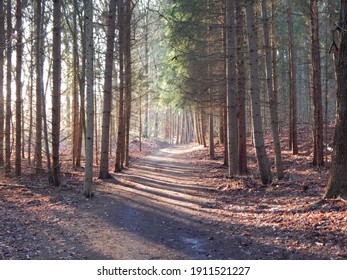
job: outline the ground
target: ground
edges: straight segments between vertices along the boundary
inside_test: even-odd
[[[283,154],[287,176],[281,181],[275,180],[271,186],[263,186],[260,181],[251,147],[249,161],[250,175],[231,179],[226,179],[226,169],[222,163],[222,145],[216,145],[216,160],[209,159],[208,148],[193,144],[175,146],[162,143],[151,146],[152,152],[139,154],[133,159],[129,168],[107,180],[95,180],[95,197],[88,199],[82,197],[83,171],[63,172],[63,186],[59,189],[49,187],[42,177],[31,173],[13,181],[1,180],[0,189],[0,259],[281,259],[347,259],[347,203],[342,200],[321,201],[328,175],[328,168],[317,169],[311,165],[311,155],[303,140],[300,154],[294,157],[286,150]]]

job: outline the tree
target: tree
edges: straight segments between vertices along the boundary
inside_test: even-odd
[[[6,5],[7,15],[6,19],[7,27],[7,52],[6,56],[7,60],[6,79],[7,80],[6,89],[6,110],[5,131],[5,173],[8,177],[11,173],[11,119],[12,111],[11,107],[12,93],[11,87],[12,73],[12,33],[12,20],[11,1],[7,1],[7,7]]]
[[[5,113],[4,108],[4,86],[3,88],[4,80],[4,57],[5,43],[6,45],[5,38],[6,36],[4,27],[5,19],[4,1],[0,0],[0,167],[4,166],[4,123],[5,119],[4,116]]]
[[[340,39],[337,68],[337,121],[335,129],[334,142],[334,151],[332,165],[326,193],[324,197],[327,198],[335,198],[340,196],[346,198],[347,196],[347,140],[346,142],[347,134],[347,82],[346,84],[347,76],[347,22],[347,0],[341,0],[340,16],[340,20],[338,27],[341,34]]]
[[[108,21],[107,36],[107,46],[105,64],[104,94],[102,129],[101,152],[100,162],[99,177],[101,179],[111,178],[111,175],[109,173],[109,151],[110,129],[110,121],[112,105],[112,91],[113,65],[115,32],[116,24],[116,14],[117,0],[110,0],[110,4]]]
[[[278,179],[282,179],[284,176],[283,165],[281,153],[281,148],[278,127],[278,118],[277,99],[275,95],[275,91],[273,83],[273,78],[275,74],[272,67],[272,59],[270,41],[270,30],[268,22],[269,20],[267,14],[267,5],[265,0],[262,0],[263,27],[264,29],[264,38],[266,58],[266,69],[265,74],[266,72],[267,89],[270,101],[270,108],[271,126],[274,144],[275,156],[275,160],[277,175]]]
[[[36,47],[36,62],[35,60],[36,68],[36,119],[35,150],[35,154],[36,168],[37,172],[42,171],[42,107],[43,85],[43,54],[44,56],[43,47],[43,18],[43,9],[45,1],[37,0],[35,9],[36,27],[36,42],[35,40]]]
[[[119,0],[118,3],[119,32],[119,92],[119,102],[118,119],[117,146],[116,151],[115,168],[115,172],[119,172],[123,167],[124,159],[125,137],[125,132],[124,109],[124,78],[125,80],[124,73],[124,50],[125,38],[124,15],[125,17],[124,8],[124,0]]]
[[[290,150],[291,148],[294,155],[298,154],[297,131],[297,122],[296,89],[296,77],[297,73],[296,68],[296,53],[294,45],[293,19],[292,11],[291,0],[287,0],[287,9],[288,31],[288,38],[289,60],[289,88],[290,104],[289,106],[290,110],[289,125],[290,129],[289,144]]]
[[[310,8],[311,30],[311,45],[312,65],[313,97],[314,119],[314,151],[313,164],[316,166],[322,166],[324,163],[324,159],[323,128],[322,97],[321,74],[321,65],[320,50],[319,33],[318,10],[318,0],[310,0]]]
[[[235,40],[236,36],[235,25],[235,0],[227,0],[226,5],[226,48],[227,70],[226,74],[227,84],[227,105],[228,111],[227,121],[228,131],[227,129],[228,148],[229,176],[231,177],[237,174],[239,169],[238,154],[238,134],[237,111],[237,106],[236,75],[236,63],[235,47],[236,45]]]
[[[79,102],[78,83],[79,65],[78,42],[78,31],[77,33],[78,28],[77,15],[78,4],[77,0],[74,0],[73,11],[73,25],[72,29],[73,43],[73,63],[72,67],[73,71],[73,81],[72,104],[73,127],[72,152],[72,157],[73,167],[76,167],[77,163],[77,157],[79,146],[79,134],[80,118],[79,111],[80,113]]]
[[[124,159],[124,163],[127,168],[129,165],[129,153],[130,131],[131,108],[132,98],[132,70],[131,41],[131,30],[132,8],[130,0],[126,0],[124,9],[125,13],[124,19],[125,21],[124,25],[125,29],[124,32],[125,32],[124,36],[125,40],[124,45],[124,55],[125,77],[125,97],[126,95],[125,102],[125,136]]]
[[[21,157],[22,135],[22,83],[21,79],[22,75],[22,58],[23,54],[22,35],[22,0],[17,0],[16,11],[16,29],[17,33],[16,58],[16,107],[15,105],[16,111],[16,146],[15,169],[15,173],[17,177],[21,176]]]
[[[257,159],[260,171],[261,181],[266,185],[270,184],[272,181],[271,167],[267,156],[265,146],[263,133],[261,113],[260,94],[260,85],[258,73],[259,73],[258,66],[258,58],[257,27],[254,18],[254,0],[247,0],[246,3],[247,25],[248,29],[249,51],[250,53],[250,76],[251,88],[252,110],[253,123],[254,137]]]
[[[80,117],[78,131],[78,136],[77,151],[75,167],[80,167],[81,165],[82,149],[83,135],[86,135],[86,121],[85,114],[86,116],[85,107],[85,92],[86,84],[85,86],[86,78],[86,22],[80,14],[79,19],[79,25],[81,36],[81,41],[82,49],[80,73],[78,72],[79,87],[80,97]],[[85,5],[85,1],[79,2]],[[85,6],[84,9],[85,11]]]
[[[60,111],[61,101],[60,97],[61,93],[61,12],[62,0],[54,0],[53,15],[53,79],[52,102],[52,146],[53,182],[54,186],[60,186],[61,182],[60,165],[59,158],[60,136]]]
[[[93,0],[85,0],[85,14],[86,36],[86,72],[87,90],[86,101],[87,105],[86,110],[86,126],[85,149],[85,164],[84,185],[83,194],[88,198],[93,197],[93,155],[94,133],[94,74],[93,59],[94,55],[93,30]]]
[[[247,136],[246,125],[246,103],[245,105],[246,97],[246,77],[244,57],[245,57],[244,51],[245,39],[245,31],[244,33],[245,19],[244,11],[243,7],[244,3],[243,1],[236,1],[236,20],[237,24],[236,28],[237,48],[236,47],[237,55],[237,79],[238,101],[238,131],[239,137],[238,142],[239,164],[239,171],[240,175],[245,175],[247,172],[247,161],[246,140]]]

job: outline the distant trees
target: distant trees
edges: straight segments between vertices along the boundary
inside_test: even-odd
[[[299,153],[300,122],[312,126],[313,164],[323,166],[323,111],[327,125],[334,120],[334,101],[335,75],[334,59],[337,55],[339,41],[335,34],[333,43],[320,38],[331,32],[325,26],[331,25],[337,0],[330,0],[326,3],[313,0],[307,2],[283,0],[217,0],[189,1],[115,0],[90,2],[86,0],[62,1],[17,1],[0,1],[0,163],[7,176],[20,176],[23,165],[27,164],[39,173],[45,170],[48,174],[49,182],[57,186],[61,185],[61,167],[71,160],[71,168],[86,168],[86,195],[90,197],[93,163],[99,165],[98,177],[102,179],[110,177],[109,164],[114,164],[116,173],[129,165],[131,156],[130,147],[141,142],[143,138],[164,139],[171,143],[186,143],[193,140],[209,148],[211,158],[217,158],[216,143],[224,145],[224,163],[228,165],[228,175],[232,177],[247,175],[247,143],[254,143],[262,182],[269,185],[273,178],[283,179],[285,166],[282,161],[282,149],[290,149],[295,154]],[[322,102],[322,66],[325,70],[325,103]],[[280,142],[280,132],[290,140],[289,145]],[[265,141],[266,132],[271,129],[273,142]],[[273,160],[277,176],[273,177],[271,168]],[[94,17],[94,26],[90,21],[90,16]],[[311,29],[311,37],[304,32]],[[100,164],[97,160],[100,146]],[[31,147],[36,150],[32,158]],[[334,55],[328,55],[329,48]]]

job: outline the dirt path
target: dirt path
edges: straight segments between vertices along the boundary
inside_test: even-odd
[[[93,242],[88,245],[103,258],[122,259],[183,259],[240,258],[237,241],[219,247],[215,235],[218,231],[218,213],[212,208],[213,200],[207,198],[211,188],[201,185],[200,172],[191,160],[187,156],[187,151],[194,147],[184,146],[169,147],[168,146],[138,161],[128,170],[115,176],[117,179],[105,181],[98,187],[97,203],[103,203],[105,207],[95,207],[89,214],[95,217],[92,229],[87,229],[88,225],[84,225],[89,239]]]
[[[29,187],[0,184],[0,259],[347,259],[346,231],[347,205],[333,202],[312,209],[308,206],[320,198],[324,189],[321,177],[325,174],[313,170],[302,156],[298,165],[293,167],[293,158],[288,159],[287,178],[265,189],[256,177],[229,181],[225,179],[226,170],[221,166],[221,162],[209,160],[203,148],[193,144],[182,146],[167,146],[147,156],[134,161],[129,169],[114,175],[113,179],[95,181],[96,197],[89,200],[82,196],[83,173],[63,178],[64,185],[60,190],[50,187],[45,187],[41,177],[29,176],[16,183],[24,184]],[[303,192],[302,183],[309,185],[308,191]]]

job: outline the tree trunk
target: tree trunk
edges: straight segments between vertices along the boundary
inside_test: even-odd
[[[289,35],[288,41],[289,47],[288,45],[289,53],[289,84],[290,106],[290,133],[289,146],[292,151],[293,155],[298,154],[297,131],[297,117],[296,94],[296,55],[294,45],[294,38],[292,12],[291,4],[291,0],[287,0],[288,2],[287,8],[288,22],[288,37]]]
[[[324,164],[323,124],[322,101],[321,74],[320,44],[319,41],[318,2],[318,0],[310,0],[311,31],[311,35],[312,43],[311,45],[312,59],[313,99],[314,115],[314,153],[313,164],[316,166],[323,166]]]
[[[4,167],[4,124],[5,120],[4,99],[4,86],[3,88],[4,82],[4,52],[6,44],[5,40],[6,36],[4,26],[5,21],[4,0],[0,0],[0,167]]]
[[[31,151],[32,145],[33,125],[33,99],[34,79],[34,46],[32,46],[31,49],[30,71],[30,80],[29,99],[29,126],[28,145],[27,151],[28,157],[28,165],[31,166]]]
[[[60,97],[61,93],[61,12],[62,0],[54,0],[53,15],[53,72],[52,107],[52,161],[53,167],[52,171],[53,179],[53,184],[57,187],[61,185],[60,165],[59,158],[60,136],[60,107],[61,101]]]
[[[324,198],[335,198],[340,196],[347,199],[347,140],[346,142],[347,135],[347,82],[346,84],[347,76],[347,35],[347,0],[343,0],[341,3],[341,13],[340,18],[341,22],[339,24],[341,35],[341,41],[339,47],[339,52],[337,70],[337,123],[335,128],[334,151],[332,165],[330,172],[330,176],[327,191]]]
[[[125,65],[125,93],[126,97],[125,124],[126,129],[125,130],[125,142],[124,157],[124,161],[125,167],[129,167],[129,153],[130,131],[131,110],[132,96],[132,71],[131,40],[131,21],[132,15],[131,2],[130,0],[126,0],[125,5],[125,31],[124,57]]]
[[[206,138],[206,118],[204,110],[201,108],[200,107],[201,123],[201,133],[202,143],[204,147],[207,147]]]
[[[81,167],[82,148],[83,138],[86,134],[86,130],[85,109],[85,92],[86,70],[86,34],[85,28],[86,30],[86,25],[85,21],[81,15],[79,18],[79,22],[81,37],[82,54],[81,63],[81,69],[77,72],[79,82],[80,102],[79,127],[78,125],[78,139],[76,159],[76,167]],[[83,1],[83,2],[85,6],[85,1]]]
[[[36,18],[36,62],[35,60],[36,66],[36,123],[35,146],[35,152],[36,172],[42,172],[42,104],[43,86],[42,88],[43,82],[43,54],[44,56],[43,49],[44,39],[42,34],[43,26],[43,15],[42,13],[44,4],[41,0],[37,0],[35,12]]]
[[[16,142],[15,171],[16,176],[21,176],[21,152],[22,140],[21,142],[22,134],[22,83],[21,79],[22,69],[22,57],[23,53],[22,38],[22,0],[17,0],[16,5],[16,28],[17,34],[16,57],[16,107],[15,105],[16,111]]]
[[[11,174],[11,117],[12,113],[11,104],[11,99],[12,93],[11,86],[12,74],[11,70],[12,66],[12,30],[11,1],[7,1],[7,19],[6,17],[7,25],[7,36],[8,40],[7,45],[7,58],[6,81],[7,79],[6,86],[6,109],[5,132],[5,175],[8,176]]]
[[[230,178],[237,174],[239,170],[238,147],[238,134],[237,111],[237,106],[236,75],[236,58],[235,51],[236,45],[235,40],[236,36],[235,23],[235,0],[227,0],[226,5],[226,49],[227,69],[226,73],[227,85],[227,106],[228,110],[227,121],[228,159],[229,165],[228,171]]]
[[[117,0],[111,0],[110,4],[108,21],[107,38],[107,46],[105,64],[104,94],[104,96],[102,126],[101,153],[99,175],[99,179],[104,179],[112,177],[109,172],[109,152],[110,130],[110,121],[112,105],[112,87],[114,52],[114,45],[116,22],[116,14]]]
[[[86,35],[86,70],[87,92],[86,101],[87,105],[86,112],[86,122],[85,153],[86,157],[85,162],[84,187],[83,194],[89,198],[93,196],[93,159],[94,125],[94,79],[93,58],[94,54],[93,37],[93,0],[85,0],[85,13]]]
[[[76,166],[76,162],[78,151],[79,128],[80,122],[79,114],[79,110],[78,83],[79,61],[78,56],[78,52],[77,29],[78,25],[77,18],[77,12],[78,4],[77,0],[74,0],[73,15],[73,63],[72,67],[73,71],[73,81],[72,104],[72,111],[73,129],[72,136],[73,134],[72,141],[72,160],[73,168],[77,167]]]
[[[240,1],[236,1],[236,18],[237,24],[236,28],[237,48],[236,47],[237,55],[237,78],[238,100],[238,151],[239,169],[238,171],[241,176],[247,174],[247,146],[246,142],[247,138],[246,125],[246,109],[245,105],[246,91],[246,80],[244,58],[244,52],[243,48],[245,44],[244,31],[244,27],[245,23],[244,14]]]
[[[118,11],[119,33],[119,82],[120,80],[119,89],[119,99],[118,122],[117,145],[116,151],[115,168],[115,172],[119,172],[123,168],[124,150],[124,144],[125,140],[124,135],[124,127],[125,129],[124,120],[124,38],[124,4],[123,0],[118,0]]]
[[[272,61],[270,41],[268,20],[266,2],[265,0],[262,0],[262,8],[264,33],[264,37],[266,57],[266,74],[267,88],[270,101],[270,106],[271,128],[273,137],[275,154],[275,162],[277,174],[278,179],[282,179],[284,176],[283,164],[282,160],[280,140],[279,136],[278,125],[278,116],[277,99],[275,95],[275,91],[273,83],[273,78],[275,74],[272,67]]]
[[[209,148],[210,158],[213,159],[215,158],[214,143],[214,126],[213,122],[214,122],[213,112],[212,105],[210,105],[209,120]]]
[[[252,105],[252,113],[253,121],[254,137],[257,159],[260,171],[261,179],[264,185],[271,184],[272,180],[271,168],[266,152],[263,134],[262,122],[261,113],[260,90],[260,83],[258,73],[258,62],[257,27],[254,18],[254,0],[248,0],[246,6],[247,20],[248,34],[249,40],[250,62],[250,73]]]

